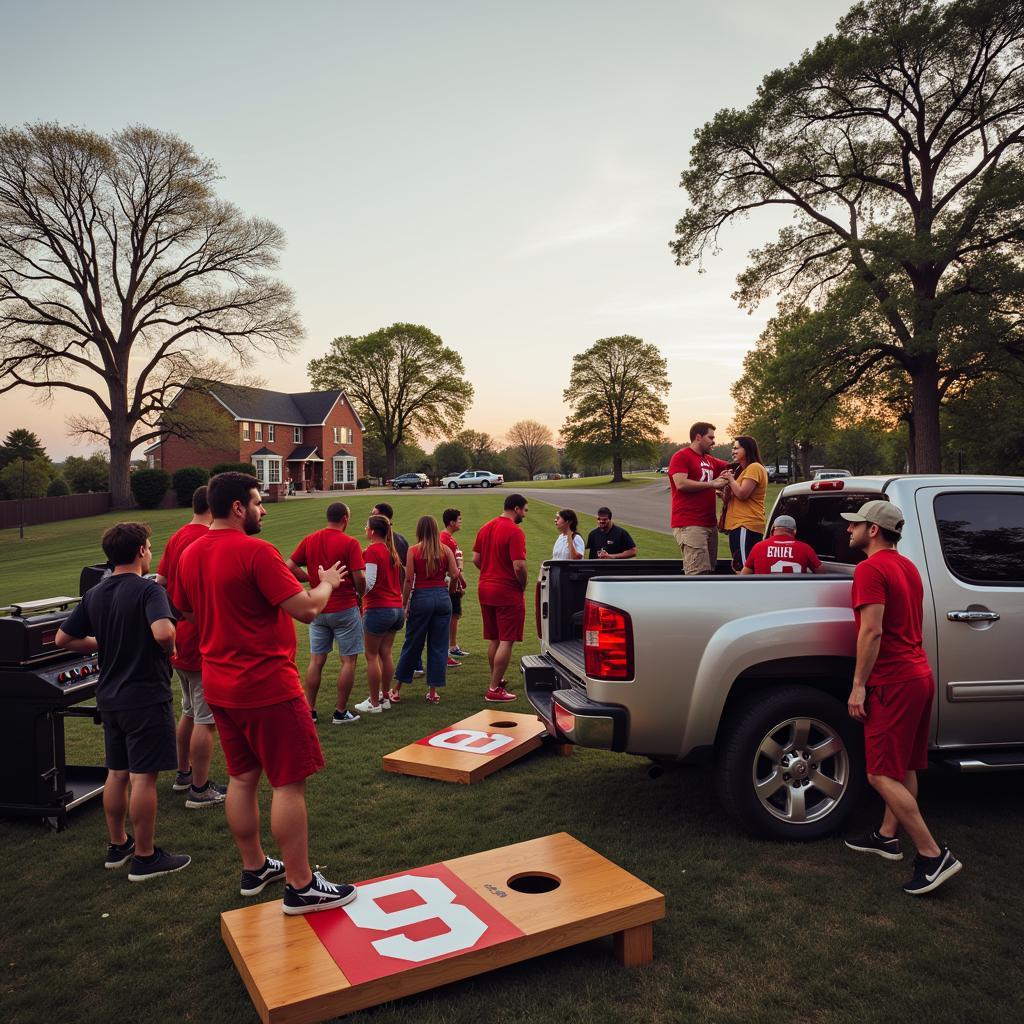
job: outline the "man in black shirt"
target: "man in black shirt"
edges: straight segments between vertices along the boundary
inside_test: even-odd
[[[130,860],[129,881],[142,881],[187,867],[191,857],[167,853],[154,845],[158,772],[177,768],[175,725],[172,703],[170,658],[175,644],[174,618],[164,588],[143,577],[151,567],[150,527],[142,523],[118,523],[103,533],[102,547],[113,568],[112,574],[88,591],[57,632],[56,645],[81,653],[99,652],[100,671],[97,689],[97,707],[102,715],[107,771],[103,800],[110,840],[104,867],[118,869]],[[130,813],[135,834],[134,838],[125,832],[126,813]]]
[[[620,559],[637,557],[636,543],[626,530],[613,524],[611,510],[605,505],[597,510],[597,528],[591,531],[587,540],[588,558],[607,558]]]

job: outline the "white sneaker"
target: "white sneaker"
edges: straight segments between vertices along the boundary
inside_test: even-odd
[[[355,710],[361,713],[361,714],[366,713],[372,714],[381,713],[382,709],[380,704],[376,705],[372,704],[369,698],[355,705]]]
[[[382,709],[386,711],[391,709],[391,701],[387,698],[382,695],[379,699],[379,705]]]

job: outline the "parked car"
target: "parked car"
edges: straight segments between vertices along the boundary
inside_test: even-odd
[[[866,788],[862,733],[846,707],[856,656],[857,631],[850,601],[854,566],[864,555],[850,549],[843,512],[856,511],[866,500],[889,499],[899,506],[906,518],[899,550],[919,568],[924,582],[924,644],[937,681],[930,744],[930,758],[957,772],[1024,769],[1024,685],[1021,681],[1019,638],[1024,627],[1024,483],[1019,477],[916,476],[839,478],[793,484],[781,490],[768,523],[783,514],[796,518],[798,536],[814,547],[829,573],[735,576],[724,559],[713,576],[684,577],[678,560],[553,561],[542,564],[537,586],[536,615],[542,653],[521,659],[527,697],[554,737],[578,744],[673,761],[712,765],[721,805],[752,832],[787,840],[814,840],[845,826]]]
[[[849,477],[853,474],[848,470],[842,469],[823,469],[817,470],[814,474],[813,479],[817,481],[822,480],[837,479]]]
[[[393,489],[399,489],[405,487],[415,489],[428,487],[430,483],[429,479],[424,473],[405,473],[391,480],[391,485]]]
[[[668,474],[668,466],[666,465],[658,468],[656,473],[663,474]]]
[[[476,487],[487,488],[504,484],[503,475],[485,471],[468,470],[458,474],[452,474],[442,478],[441,485],[453,489],[465,487]]]
[[[778,466],[770,465],[766,466],[769,482],[775,483],[780,482],[788,482],[790,473],[788,464],[783,463]]]

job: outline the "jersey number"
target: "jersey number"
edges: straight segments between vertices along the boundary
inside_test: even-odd
[[[784,560],[774,562],[771,567],[771,573],[802,573],[803,567],[801,563],[792,561],[785,561]]]

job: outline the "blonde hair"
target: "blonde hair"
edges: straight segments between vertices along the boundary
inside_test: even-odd
[[[418,521],[416,527],[416,537],[420,551],[426,565],[428,576],[433,576],[444,562],[444,556],[441,545],[438,528],[436,521],[432,516],[422,516]]]

